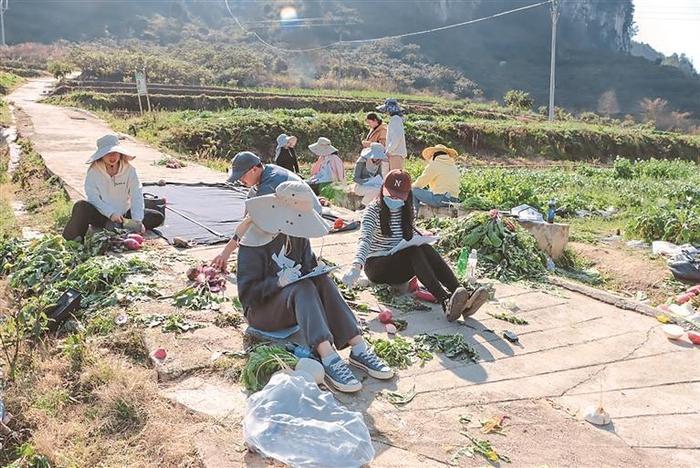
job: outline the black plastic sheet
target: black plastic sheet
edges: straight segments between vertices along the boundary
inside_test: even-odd
[[[194,245],[208,245],[227,242],[233,234],[237,225],[243,220],[248,189],[225,184],[204,184],[166,183],[165,185],[149,184],[144,184],[143,191],[166,199],[166,210],[165,223],[153,231],[172,244],[175,238],[180,238]]]

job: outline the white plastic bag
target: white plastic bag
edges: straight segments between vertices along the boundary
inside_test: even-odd
[[[249,447],[264,455],[292,466],[315,467],[358,467],[371,462],[375,454],[367,427],[360,413],[349,411],[338,403],[330,392],[323,392],[313,383],[301,376],[277,372],[262,390],[250,396],[247,401],[248,407],[243,424],[244,438]]]

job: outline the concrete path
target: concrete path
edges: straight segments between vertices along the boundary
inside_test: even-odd
[[[79,109],[65,108],[36,102],[45,97],[45,93],[56,82],[50,78],[33,79],[6,97],[22,110],[18,123],[23,136],[30,138],[34,147],[42,156],[48,169],[62,179],[72,193],[84,196],[83,182],[88,166],[84,163],[96,148],[96,140],[107,133],[114,133],[105,123],[90,113]],[[170,169],[153,164],[164,156],[163,152],[142,143],[127,135],[122,135],[124,139],[123,144],[127,147],[133,149],[137,157],[133,162],[137,169],[142,182],[157,182],[162,179],[173,182],[201,181],[206,182],[224,182],[225,175],[202,166],[190,163],[183,169]],[[29,121],[24,120],[22,113],[28,117]]]
[[[454,361],[439,355],[421,367],[417,364],[399,372],[398,378],[385,382],[365,380],[365,388],[357,395],[336,395],[343,404],[364,414],[378,454],[372,466],[445,466],[456,451],[468,444],[459,417],[470,418],[466,431],[480,439],[489,439],[498,451],[511,457],[514,466],[700,466],[700,349],[683,340],[667,341],[654,319],[610,306],[577,294],[550,287],[534,290],[518,285],[497,284],[495,300],[465,322],[448,324],[437,310],[396,314],[410,323],[403,335],[409,337],[422,333],[462,333],[481,355],[478,362]],[[246,400],[238,387],[205,375],[195,375],[198,363],[191,359],[182,379],[164,383],[164,394],[191,409],[213,418],[212,428],[195,441],[204,465],[214,467],[260,465],[261,459],[242,450],[241,424]],[[11,96],[30,118],[34,128],[30,137],[51,170],[80,192],[85,168],[82,162],[92,150],[95,138],[108,131],[104,123],[81,112],[35,103],[48,81],[32,81]],[[221,181],[222,175],[195,165],[179,172],[149,165],[162,154],[136,141],[127,142],[138,149],[137,165],[143,180]],[[356,232],[326,237],[323,255],[339,264],[349,264],[355,251]],[[585,408],[602,403],[613,419],[613,423],[600,429],[581,420]],[[479,421],[499,414],[510,417],[504,435],[482,435]],[[407,392],[414,388],[418,395],[408,404],[397,408],[378,394],[383,388]],[[507,305],[519,308],[517,315],[530,321],[528,325],[513,325],[490,317]],[[188,355],[210,356],[213,331],[208,333],[209,344],[201,345],[192,334],[186,345]],[[365,316],[374,337],[384,336],[374,313]],[[501,337],[504,330],[514,331],[521,337],[518,344],[509,343]],[[483,458],[459,458],[459,465],[484,466]],[[195,257],[210,259],[213,249],[191,251]],[[374,299],[364,290],[361,299],[374,306]],[[219,341],[230,339],[221,333]]]

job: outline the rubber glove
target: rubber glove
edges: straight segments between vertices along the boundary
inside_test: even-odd
[[[353,266],[344,274],[342,278],[342,282],[349,288],[353,287],[360,277],[362,268],[359,264],[353,264]]]
[[[301,276],[300,270],[302,265],[295,265],[294,267],[286,268],[278,272],[278,284],[282,288],[295,281]]]

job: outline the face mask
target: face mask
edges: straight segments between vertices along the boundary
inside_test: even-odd
[[[390,210],[396,210],[404,206],[404,201],[402,200],[395,199],[388,196],[383,196],[384,203],[387,205]]]

